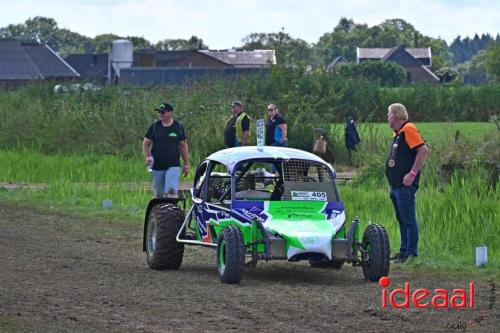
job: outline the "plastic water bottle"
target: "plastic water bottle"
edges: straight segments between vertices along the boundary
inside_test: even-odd
[[[148,172],[152,172],[153,170],[152,168],[154,163],[154,159],[151,157],[148,161],[146,165],[147,168],[146,168]]]

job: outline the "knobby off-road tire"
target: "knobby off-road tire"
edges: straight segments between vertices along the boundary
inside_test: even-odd
[[[149,216],[147,229],[146,242],[146,246],[147,262],[149,267],[156,270],[173,269],[178,269],[182,262],[184,250],[184,244],[176,241],[177,234],[184,220],[184,213],[181,208],[175,205],[166,203],[162,203],[153,207]]]
[[[220,282],[233,284],[240,283],[241,279],[242,279],[245,267],[245,247],[243,237],[239,229],[234,226],[229,226],[224,228],[218,238],[217,251],[217,266]]]
[[[309,262],[310,266],[314,268],[331,269],[337,269],[337,270],[341,269],[344,263],[344,261],[333,260],[329,260],[325,259],[326,260],[309,260]]]
[[[376,224],[372,224],[367,227],[364,232],[362,242],[362,248],[368,252],[362,255],[362,268],[365,279],[375,282],[379,281],[380,278],[388,275],[390,263],[390,248],[388,235],[384,227]]]

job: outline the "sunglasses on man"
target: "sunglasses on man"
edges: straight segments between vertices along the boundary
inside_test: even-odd
[[[163,115],[164,114],[168,112],[174,112],[172,111],[160,110],[162,111],[158,111],[159,113]]]

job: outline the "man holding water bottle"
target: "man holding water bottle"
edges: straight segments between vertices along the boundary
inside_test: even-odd
[[[179,178],[181,171],[180,154],[184,162],[182,169],[183,176],[187,176],[189,169],[189,153],[185,131],[181,123],[173,119],[173,106],[167,103],[162,103],[155,109],[160,115],[160,119],[151,124],[144,137],[143,143],[142,147],[146,165],[152,169],[153,180],[157,197],[167,196],[176,198],[179,184]]]

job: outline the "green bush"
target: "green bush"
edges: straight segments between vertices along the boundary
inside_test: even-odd
[[[234,98],[244,101],[246,111],[253,120],[267,117],[265,110],[268,103],[275,103],[288,122],[290,146],[310,150],[313,141],[314,129],[319,127],[329,131],[332,123],[344,123],[346,116],[353,116],[359,122],[386,122],[387,106],[395,102],[402,102],[407,106],[413,121],[486,121],[489,117],[500,114],[500,84],[474,87],[457,85],[447,86],[415,85],[391,88],[381,87],[376,81],[348,78],[320,71],[306,71],[302,68],[289,68],[277,67],[268,73],[227,80],[213,78],[184,85],[159,88],[147,88],[116,86],[108,86],[96,91],[78,91],[55,93],[52,85],[46,83],[32,84],[13,91],[0,90],[0,147],[7,148],[19,145],[49,153],[62,152],[78,153],[91,151],[99,153],[133,155],[140,154],[140,144],[148,125],[158,117],[153,108],[164,100],[175,105],[174,116],[185,125],[192,150],[199,156],[204,156],[223,147],[223,131],[226,121],[231,115],[229,104]],[[341,127],[335,135],[338,139],[334,144],[340,147],[343,142]]]

